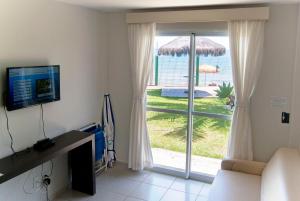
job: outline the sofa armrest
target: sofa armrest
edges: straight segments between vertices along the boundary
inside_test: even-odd
[[[267,164],[263,162],[251,161],[246,160],[228,159],[224,159],[221,164],[222,171],[223,170],[227,170],[241,172],[249,174],[257,175],[261,176],[264,169],[266,165]]]

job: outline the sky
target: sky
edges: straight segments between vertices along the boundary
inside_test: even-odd
[[[175,36],[156,36],[155,41],[155,49],[157,49],[163,45],[166,44],[171,41],[178,37]],[[227,49],[229,49],[229,40],[228,36],[201,36],[209,39],[215,42],[223,45]]]

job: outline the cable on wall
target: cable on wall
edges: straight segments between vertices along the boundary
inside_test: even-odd
[[[50,170],[49,174],[44,174],[43,171],[43,166],[44,164],[41,165],[41,173],[42,181],[42,185],[45,189],[46,193],[46,201],[51,201],[49,197],[49,195],[48,188],[51,183],[51,178],[53,171],[53,162],[54,161],[50,160]]]
[[[53,169],[54,163],[53,165],[53,160],[50,160],[50,170],[49,174],[43,174],[43,163],[41,167],[42,168],[41,171],[42,180],[43,180],[42,182],[46,192],[46,199],[47,201],[51,201],[49,197],[48,186],[50,185],[51,181],[51,177],[53,173]],[[45,126],[44,115],[44,111],[43,104],[40,104],[41,112],[42,126],[43,134],[45,138],[48,138],[45,131]]]
[[[45,138],[48,138],[45,131],[45,126],[44,117],[44,113],[43,104],[40,105],[41,109],[41,112],[42,126],[43,133]]]
[[[47,185],[46,188],[46,199],[47,201],[51,201],[49,198],[48,187]]]
[[[25,180],[24,181],[22,188],[24,193],[27,194],[31,195],[32,194],[34,193],[29,191],[25,188],[25,186],[26,184],[29,179],[29,178],[32,174],[33,169],[29,171],[27,175]],[[32,189],[34,186],[34,182],[32,179]]]
[[[48,175],[47,176],[51,177],[53,173],[54,164],[52,159],[51,161],[50,159],[50,171]],[[42,177],[46,174],[43,174],[44,168],[42,163],[41,168],[41,175]]]
[[[6,119],[6,128],[10,138],[10,147],[13,153],[15,154],[16,152],[13,146],[14,142],[14,140],[10,131],[9,122],[8,113],[7,115],[7,110],[6,106],[4,106],[4,110]]]

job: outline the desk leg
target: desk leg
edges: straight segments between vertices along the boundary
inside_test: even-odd
[[[93,195],[96,193],[95,182],[95,168],[94,170],[95,164],[95,143],[94,138],[93,140],[86,143],[72,150],[69,155],[71,164],[72,178],[72,189],[75,190],[91,195]]]

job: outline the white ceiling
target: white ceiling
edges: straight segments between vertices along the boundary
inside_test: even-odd
[[[300,0],[57,0],[59,1],[83,6],[100,10],[107,11],[112,11],[138,9],[160,8],[175,7],[201,6],[225,5],[232,4],[246,4],[269,3],[291,3],[300,2]]]

